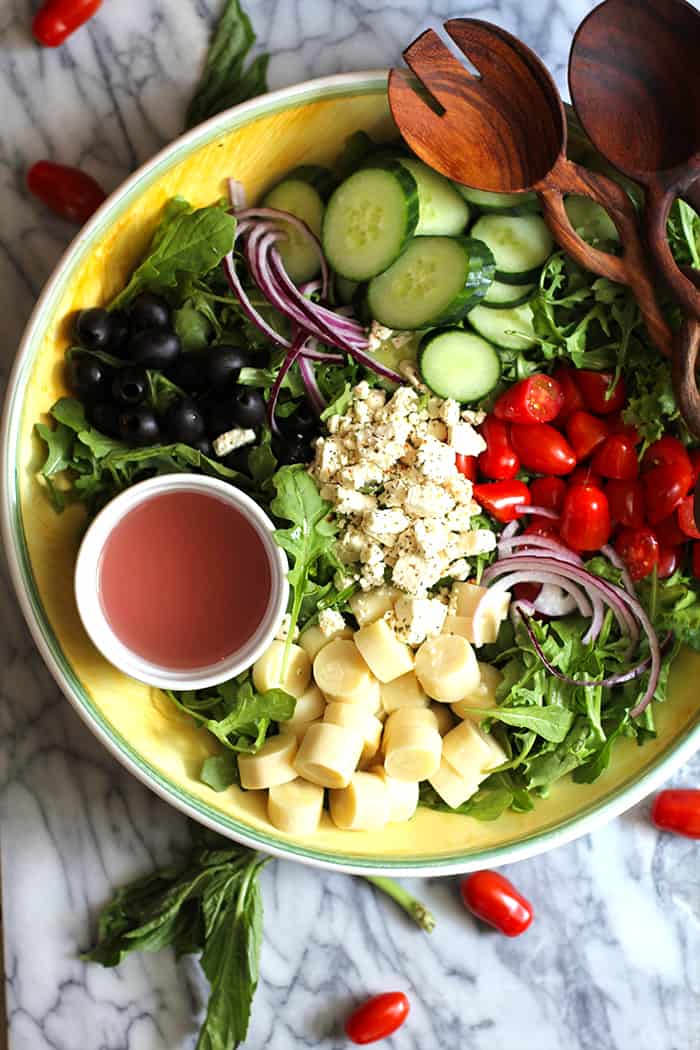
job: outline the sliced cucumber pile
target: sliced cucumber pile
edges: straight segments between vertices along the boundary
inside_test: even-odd
[[[469,208],[465,200],[455,189],[450,181],[417,159],[405,157],[396,158],[413,176],[417,184],[419,203],[419,220],[415,231],[416,235],[436,235],[453,236],[463,232],[469,220]]]
[[[443,398],[452,398],[460,402],[469,402],[482,398],[496,386],[500,376],[501,366],[498,354],[489,342],[472,332],[455,327],[432,330],[425,335],[420,344],[418,357],[420,372],[424,382],[434,393]]]
[[[492,281],[494,269],[493,257],[484,244],[470,237],[446,237],[435,236],[413,238],[404,251],[390,267],[370,281],[367,292],[367,306],[372,317],[389,328],[406,330],[423,328],[429,325],[453,322],[461,319],[484,295]]]
[[[489,214],[478,219],[471,228],[471,235],[483,241],[491,251],[496,263],[496,279],[504,283],[521,285],[531,283],[536,279],[540,269],[553,251],[553,239],[543,219],[538,215],[512,216]]]
[[[498,281],[494,281],[487,290],[481,305],[497,309],[504,309],[518,306],[529,301],[535,288],[535,284],[519,285],[508,284]]]
[[[565,196],[564,205],[570,221],[582,238],[588,242],[595,241],[619,241],[619,235],[614,223],[604,208],[588,198],[575,195]]]
[[[385,167],[370,167],[359,170],[342,182],[328,201],[322,228],[322,243],[327,260],[337,274],[354,281],[365,281],[384,271],[397,259],[410,237],[414,234],[419,218],[418,193],[415,179],[407,169],[398,163]]]
[[[303,221],[316,236],[320,238],[324,209],[323,197],[315,184],[301,176],[304,171],[316,177],[321,168],[304,169],[299,169],[283,180],[266,195],[262,202],[263,206],[274,208],[288,212]],[[294,282],[299,283],[312,279],[320,270],[320,261],[318,252],[294,226],[287,225],[287,238],[280,241],[278,246],[285,268]]]
[[[533,325],[532,311],[528,303],[508,309],[494,309],[480,305],[470,311],[468,319],[472,328],[496,347],[509,350],[525,350],[536,344],[536,336]]]
[[[460,194],[470,204],[476,207],[483,212],[491,212],[500,214],[521,215],[539,211],[539,202],[535,193],[497,193],[473,189],[456,183],[452,183]]]

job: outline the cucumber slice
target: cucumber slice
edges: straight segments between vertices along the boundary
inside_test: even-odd
[[[316,236],[320,236],[324,207],[323,201],[317,189],[308,182],[297,178],[287,178],[281,182],[266,195],[262,202],[263,206],[279,209],[290,213],[303,221]],[[299,283],[310,280],[320,271],[320,259],[318,251],[291,225],[287,229],[287,237],[277,244],[286,270],[293,281]]]
[[[494,281],[487,290],[481,304],[490,308],[502,309],[515,307],[529,301],[536,286],[535,284],[519,285],[508,284],[498,281]]]
[[[535,345],[537,341],[533,325],[532,311],[528,303],[511,309],[494,309],[480,305],[471,310],[468,317],[469,322],[476,331],[495,346],[503,349],[516,350],[525,350]]]
[[[469,208],[465,200],[454,188],[450,181],[417,159],[397,157],[398,161],[412,174],[417,184],[419,203],[419,219],[415,234],[453,236],[463,232],[469,220]]]
[[[517,284],[531,283],[536,277],[539,270],[553,251],[553,239],[543,219],[539,215],[509,216],[489,214],[479,218],[470,231],[471,236],[481,239],[490,249],[496,262],[496,279],[504,283]]]
[[[588,198],[576,195],[565,196],[564,206],[571,223],[584,240],[588,242],[595,241],[619,241],[619,235],[614,223],[603,207]]]
[[[348,177],[334,192],[329,200],[323,222],[322,239],[325,255],[332,268],[339,274],[351,280],[362,281],[379,274],[392,264],[414,232],[418,221],[418,193],[415,180],[408,170],[397,163],[383,168],[365,168]]]
[[[473,189],[453,182],[456,189],[467,202],[485,212],[515,215],[529,214],[540,210],[539,201],[535,193],[497,193]]]
[[[495,387],[500,377],[501,365],[499,357],[493,346],[483,338],[463,329],[453,327],[433,330],[427,332],[420,344],[418,359],[421,376],[426,385],[436,394],[444,398],[452,398],[460,402],[469,402],[482,398]]]
[[[339,275],[335,275],[335,288],[337,297],[341,303],[348,305],[352,303],[355,295],[359,286],[358,282],[352,281]]]
[[[483,297],[493,278],[494,265],[491,254],[483,243],[471,238],[415,237],[392,266],[370,281],[367,292],[367,304],[371,316],[391,329],[409,330],[422,328],[432,324],[458,321]]]
[[[314,187],[324,202],[327,201],[338,184],[338,179],[336,175],[331,169],[315,164],[299,165],[288,173],[284,181],[290,179],[305,182]]]

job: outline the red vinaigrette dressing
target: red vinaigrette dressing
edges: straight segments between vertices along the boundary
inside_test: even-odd
[[[271,594],[271,567],[262,541],[248,520],[231,504],[207,494],[181,491],[155,495],[126,514],[111,532],[103,550],[98,571],[100,601],[109,626],[124,645],[141,658],[171,670],[191,670],[215,664],[241,648],[255,633],[265,614]]]

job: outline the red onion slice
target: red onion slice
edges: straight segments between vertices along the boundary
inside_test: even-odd
[[[278,209],[261,207],[251,207],[237,214],[239,219],[260,219],[272,221],[277,224],[285,223],[295,228],[314,248],[318,255],[321,267],[321,294],[324,299],[328,297],[330,275],[328,265],[319,240],[305,222],[290,213]],[[284,228],[281,232],[284,234]]]
[[[630,575],[622,559],[611,545],[607,544],[600,548],[600,553],[604,555],[611,563],[616,568],[621,572],[621,582],[627,592],[636,597],[636,591]]]
[[[536,557],[548,552],[567,562],[583,566],[583,560],[574,552],[560,542],[534,534],[520,534],[506,539],[500,538],[497,547],[499,555],[503,557],[510,556],[515,548],[524,547],[532,548],[527,552]]]
[[[323,411],[326,407],[326,403],[316,380],[313,363],[302,353],[298,359],[298,364],[309,402],[316,415],[320,416]]]
[[[515,509],[519,515],[534,515],[554,520],[559,520],[560,515],[552,509],[546,507],[527,504],[520,504]]]
[[[268,417],[272,431],[279,436],[280,432],[275,419],[275,410],[280,391],[285,377],[301,354],[308,335],[304,332],[298,332],[291,347],[280,367],[271,390],[267,407]]]
[[[224,259],[222,265],[230,288],[239,301],[242,309],[247,318],[267,336],[276,345],[287,348],[291,347],[291,341],[273,329],[252,304],[241,282],[236,270],[234,253],[232,250]]]

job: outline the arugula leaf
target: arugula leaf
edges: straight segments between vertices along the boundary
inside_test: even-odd
[[[212,326],[207,316],[195,306],[191,300],[187,300],[181,307],[174,311],[173,316],[174,329],[181,341],[184,352],[188,353],[200,351],[207,348],[212,334]]]
[[[101,915],[97,945],[81,958],[114,967],[131,951],[157,951],[172,945],[178,956],[201,952],[201,964],[211,986],[207,1013],[197,1043],[198,1050],[233,1050],[246,1038],[252,1002],[258,983],[262,927],[262,902],[258,876],[267,859],[247,849],[219,840],[215,848],[196,847],[183,866],[167,868],[132,883],[118,891]]]
[[[201,80],[189,105],[186,116],[186,128],[190,128],[224,110],[267,91],[266,77],[269,55],[264,53],[256,57],[244,71],[244,63],[256,39],[250,20],[241,7],[239,0],[227,0],[210,46]]]
[[[148,255],[133,273],[127,285],[110,304],[111,309],[124,307],[138,294],[145,290],[163,292],[175,289],[182,278],[201,278],[214,268],[232,248],[236,221],[219,203],[194,210],[186,210],[180,205],[174,214],[167,210],[153,237]]]
[[[510,726],[527,729],[536,733],[544,739],[553,742],[559,742],[563,740],[570,728],[573,718],[572,712],[566,708],[553,705],[548,705],[540,707],[534,706],[474,709],[473,713],[490,721],[496,720]]]
[[[680,570],[666,580],[657,582],[654,593],[653,613],[650,608],[653,583],[648,577],[638,585],[640,596],[652,616],[655,629],[660,634],[672,632],[676,640],[700,651],[700,594],[695,581],[684,575]]]
[[[238,769],[236,757],[231,752],[221,755],[210,756],[203,762],[200,774],[200,780],[206,785],[216,792],[222,792],[226,790],[233,784],[238,783]]]

